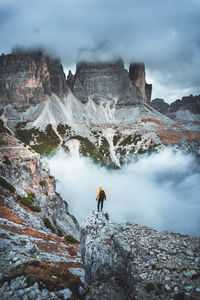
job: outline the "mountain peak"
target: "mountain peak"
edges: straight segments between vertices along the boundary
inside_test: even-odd
[[[84,103],[86,103],[90,99],[98,103],[102,101],[109,101],[116,100],[118,105],[121,107],[122,106],[138,104],[141,101],[149,102],[151,97],[151,88],[146,84],[145,77],[145,69],[144,64],[131,64],[129,72],[125,69],[124,65],[124,61],[122,59],[118,59],[118,60],[110,62],[84,62],[84,61],[77,63],[76,72],[73,78],[69,72],[67,82],[75,97]]]

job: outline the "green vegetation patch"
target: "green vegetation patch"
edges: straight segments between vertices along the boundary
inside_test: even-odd
[[[69,147],[65,145],[65,143],[63,141],[62,145],[61,145],[65,152],[68,152],[66,153],[70,152]]]
[[[121,134],[118,133],[117,135],[114,135],[113,140],[113,145],[116,146],[121,137]]]
[[[63,233],[58,227],[57,232],[58,236],[61,237],[63,236]]]
[[[59,138],[53,129],[51,124],[48,124],[44,131],[40,131],[39,129],[35,128],[27,129],[23,129],[24,125],[19,123],[18,123],[16,127],[16,137],[21,140],[21,141],[27,145],[30,145],[30,141],[34,143],[35,144],[30,146],[37,152],[44,155],[47,155],[53,152],[58,146],[60,142]]]
[[[38,183],[43,187],[44,187],[46,183],[46,181],[44,180],[42,180]]]
[[[139,141],[143,140],[142,139],[141,134],[135,134],[133,137],[133,142],[135,146]]]
[[[79,141],[80,141],[80,149],[79,147],[80,154],[85,157],[89,157],[96,163],[100,163],[104,164],[105,162],[105,160],[104,155],[105,155],[109,153],[106,149],[107,146],[106,141],[107,141],[104,137],[103,141],[103,145],[102,143],[101,146],[99,150],[98,149],[95,145],[86,138],[79,136],[74,136],[69,139],[75,139]]]
[[[26,206],[30,208],[32,211],[37,212],[41,212],[41,207],[39,206],[33,205],[34,199],[35,201],[34,197],[35,199],[35,194],[31,192],[29,192],[27,197],[21,198],[21,203]]]
[[[119,145],[119,146],[123,146],[130,145],[133,143],[133,139],[132,135],[130,135],[124,139]]]
[[[156,146],[159,146],[156,144],[152,144],[154,145],[150,145],[147,149],[144,149],[140,148],[137,153],[139,154],[143,154],[146,153],[149,155],[153,153],[157,152]]]
[[[101,145],[99,150],[101,155],[107,158],[107,160],[110,156],[110,146],[106,138],[105,137],[101,137]]]
[[[49,219],[48,218],[44,218],[43,221],[44,221],[44,225],[54,233],[56,232],[54,227],[52,225]]]
[[[6,180],[4,178],[0,177],[0,186],[1,186],[6,189],[10,191],[12,193],[14,193],[16,189],[15,188],[13,185]]]
[[[70,243],[81,243],[79,241],[74,238],[74,237],[70,235],[66,235],[65,238],[66,241]]]
[[[63,136],[67,133],[65,132],[70,132],[71,131],[71,127],[65,124],[66,125],[62,124],[60,124],[57,126],[57,130],[60,135]]]
[[[2,161],[4,164],[11,165],[12,163],[7,156],[4,156],[3,159],[3,161]]]

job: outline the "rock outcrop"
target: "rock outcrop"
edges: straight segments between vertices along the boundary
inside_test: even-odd
[[[79,225],[74,216],[69,213],[67,204],[56,191],[56,183],[54,177],[50,175],[48,170],[46,170],[37,153],[25,146],[8,133],[5,128],[1,126],[0,140],[1,144],[0,151],[0,250],[1,254],[0,267],[0,296],[1,300],[32,299],[82,299],[85,292],[84,281],[84,271],[77,239],[79,239]]]
[[[66,80],[62,65],[58,59],[53,59],[46,55],[41,51],[22,51],[18,50],[8,55],[0,55],[0,103],[4,106],[10,104],[14,106],[28,106],[35,105],[48,99],[51,94],[54,93],[61,98],[68,90]]]
[[[199,299],[200,293],[200,238],[187,236],[175,233],[164,232],[162,233],[147,227],[129,223],[123,224],[116,224],[108,221],[108,214],[94,213],[92,217],[87,219],[81,230],[81,250],[86,274],[85,278],[90,290],[85,299],[102,299],[107,300],[116,299],[136,299],[140,300],[149,299],[153,300],[186,299]]]
[[[168,114],[169,106],[171,106],[162,99],[158,98],[155,99],[154,98],[151,102],[151,106],[158,111],[163,114],[166,115]]]
[[[138,87],[139,91],[140,92],[138,96],[144,101],[148,103],[150,103],[151,100],[152,86],[151,84],[147,84],[146,82],[146,78],[145,67],[143,63],[131,63],[129,69],[129,76],[133,84],[134,84]]]
[[[151,90],[152,86],[147,84],[145,80],[145,69],[144,64],[131,64],[129,72],[124,68],[124,63],[121,59],[117,61],[108,63],[97,63],[81,62],[77,64],[76,72],[73,76],[71,72],[69,72],[67,80],[69,86],[75,97],[85,103],[90,99],[96,102],[117,100],[117,106],[124,106],[136,104],[140,101],[150,102],[151,96]]]
[[[166,103],[163,99],[156,99],[152,100],[151,105],[152,107],[168,117],[180,123],[187,125],[188,128],[193,130],[200,131],[200,95],[198,96],[194,96],[190,95],[192,96],[183,97],[182,100],[179,99],[175,101],[170,104]]]

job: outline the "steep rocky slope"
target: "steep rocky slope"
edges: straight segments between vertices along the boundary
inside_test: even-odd
[[[56,191],[56,184],[55,180],[43,166],[38,154],[33,151],[18,141],[8,133],[5,127],[1,123],[0,146],[0,249],[1,253],[0,268],[0,298],[5,300],[10,299],[81,299],[84,292],[84,272],[78,243],[76,239],[79,239],[79,226],[74,216],[69,213],[67,204]]]
[[[168,117],[184,125],[188,128],[193,130],[200,131],[200,96],[194,96],[190,95],[192,96],[183,97],[181,100],[179,99],[171,103],[170,105],[167,103],[162,99],[156,99],[152,100],[151,105],[152,107]]]
[[[195,300],[200,299],[200,238],[191,237],[173,233],[166,232],[162,233],[147,227],[129,223],[123,224],[116,224],[109,221],[107,214],[94,213],[92,217],[87,219],[81,230],[81,250],[86,274],[85,278],[90,288],[90,290],[85,299],[99,299],[110,300],[114,299],[125,300],[135,299],[142,300],[146,299],[157,300],[182,299]]]

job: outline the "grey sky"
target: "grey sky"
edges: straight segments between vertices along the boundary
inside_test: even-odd
[[[169,0],[165,1],[159,0],[91,0],[0,0],[0,34],[1,38],[0,51],[8,54],[14,46],[34,47],[41,46],[46,48],[51,52],[60,57],[66,69],[80,59],[89,59],[109,60],[120,56],[124,58],[126,63],[133,61],[143,61],[147,69],[147,78],[153,82],[153,97],[164,97],[167,101],[191,94],[200,94],[200,0]]]

